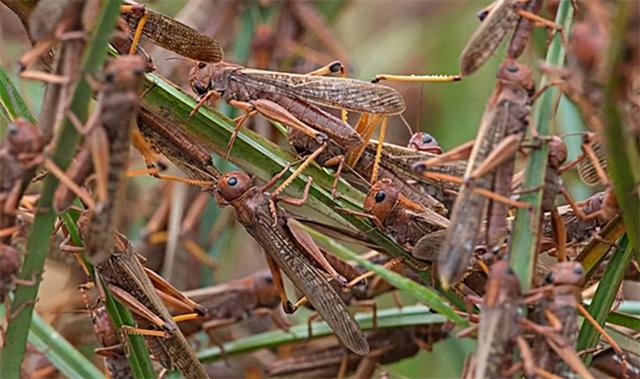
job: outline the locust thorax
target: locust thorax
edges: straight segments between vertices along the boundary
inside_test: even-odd
[[[439,145],[437,140],[433,136],[428,133],[424,132],[418,132],[413,134],[408,143],[408,147],[416,150],[434,154],[442,154],[442,149]]]
[[[30,122],[22,118],[18,118],[8,124],[7,141],[7,147],[10,153],[15,155],[20,154],[39,153],[43,148],[44,142],[41,130]]]
[[[549,166],[554,168],[558,168],[566,161],[568,153],[566,145],[559,136],[553,136],[548,143],[549,150],[548,157],[548,162]]]
[[[399,196],[399,188],[394,187],[390,179],[381,179],[372,186],[364,202],[363,207],[365,211],[372,215],[383,224],[386,218],[388,217],[396,204]]]
[[[485,303],[486,306],[494,306],[503,304],[518,297],[520,293],[520,285],[517,277],[514,271],[509,266],[507,261],[498,261],[491,266],[488,282],[486,286]]]
[[[107,92],[111,88],[117,88],[118,91],[134,91],[138,92],[142,82],[145,72],[145,62],[141,57],[134,55],[123,55],[109,61],[106,66],[104,80]]]

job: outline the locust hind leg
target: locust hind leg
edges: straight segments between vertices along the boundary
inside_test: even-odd
[[[272,258],[267,255],[266,260],[272,275],[274,285],[278,293],[284,312],[288,314],[292,314],[296,311],[297,307],[292,304],[288,299],[284,286],[283,281],[282,274],[276,262]]]

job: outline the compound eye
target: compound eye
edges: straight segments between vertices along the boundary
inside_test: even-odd
[[[375,201],[378,203],[379,203],[383,202],[386,198],[386,194],[384,191],[380,191],[376,193],[375,197]]]
[[[518,72],[518,68],[517,65],[513,64],[511,64],[507,66],[507,71],[514,73]]]
[[[202,96],[206,94],[208,90],[207,88],[203,86],[198,82],[194,82],[193,87],[194,91],[200,96]]]
[[[573,272],[578,275],[582,275],[584,272],[583,268],[581,266],[577,266],[579,267],[574,268]]]
[[[553,275],[553,273],[549,273],[545,279],[545,282],[549,284],[553,284],[554,280]]]
[[[13,136],[18,135],[19,131],[19,128],[14,124],[9,124],[8,129],[8,133]]]
[[[423,137],[423,143],[428,144],[432,143],[433,141],[433,137],[429,134],[424,134]]]
[[[231,177],[227,180],[227,184],[231,186],[233,186],[237,185],[238,181],[237,177]]]
[[[198,64],[198,68],[200,69],[204,69],[205,68],[207,64],[204,62],[199,62]]]
[[[106,75],[105,80],[107,83],[111,83],[115,81],[115,73],[111,72]]]

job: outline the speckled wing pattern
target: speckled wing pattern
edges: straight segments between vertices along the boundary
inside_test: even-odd
[[[240,71],[242,83],[247,86],[264,91],[272,91],[285,96],[297,98],[320,105],[335,108],[342,108],[352,111],[357,112],[393,115],[402,113],[405,108],[404,100],[399,93],[392,88],[355,79],[294,74],[248,69],[244,69]]]
[[[514,29],[519,16],[514,10],[515,0],[499,0],[491,10],[490,14],[484,20],[479,28],[474,33],[468,42],[460,56],[460,66],[462,75],[470,75],[483,65],[510,31]]]

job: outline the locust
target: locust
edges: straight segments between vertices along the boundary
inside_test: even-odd
[[[559,372],[551,371],[552,367],[539,359],[542,352],[536,349],[545,344],[546,351],[543,355],[548,355],[550,351],[546,344],[559,354],[558,358],[567,363],[569,367],[583,377],[592,378],[573,347],[575,343],[558,328],[551,330],[543,324],[532,322],[524,318],[520,308],[525,305],[539,301],[547,287],[537,289],[525,296],[521,293],[518,278],[505,261],[498,261],[491,266],[484,299],[478,300],[470,295],[469,300],[473,302],[477,301],[483,305],[480,317],[477,354],[473,359],[473,378],[508,378],[521,369],[530,377],[551,377]],[[576,264],[579,269],[579,264],[574,262],[557,263],[555,267],[569,267],[577,273]],[[526,338],[526,331],[533,331],[534,347],[532,348]],[[514,362],[514,351],[517,347],[523,362]]]
[[[586,369],[575,351],[575,347],[579,330],[578,314],[577,310],[583,308],[582,315],[586,313],[580,302],[581,285],[584,279],[584,271],[579,262],[569,261],[554,264],[545,280],[550,287],[532,295],[531,299],[541,298],[530,317],[538,325],[529,326],[540,335],[534,337],[533,353],[537,366],[546,368],[550,373],[564,377],[573,377],[575,372],[582,377],[593,377]],[[613,345],[617,346],[614,341]]]
[[[431,324],[383,329],[372,332],[367,335],[367,340],[371,347],[371,351],[366,357],[360,357],[347,351],[341,346],[336,345],[305,351],[294,356],[274,361],[267,367],[267,376],[272,377],[335,377],[342,378],[353,373],[359,378],[372,378],[377,365],[382,364],[389,364],[415,355],[422,349],[430,351],[433,345],[438,341],[448,336],[448,327],[443,324]]]
[[[431,262],[435,260],[438,249],[444,239],[446,229],[449,225],[449,220],[443,216],[425,212],[426,208],[413,202],[400,193],[400,189],[394,186],[390,180],[382,179],[373,185],[364,202],[363,207],[365,211],[372,216],[375,224],[394,239],[397,243],[411,253],[418,261]]]
[[[255,110],[267,117],[301,133],[320,145],[299,168],[292,178],[301,172],[324,150],[328,148],[327,142],[331,141],[347,151],[353,151],[353,160],[360,156],[354,152],[365,145],[362,136],[347,123],[318,107],[321,106],[375,115],[377,120],[383,117],[402,113],[405,108],[404,101],[398,92],[391,88],[350,78],[325,77],[320,74],[339,71],[342,67],[339,62],[330,64],[310,74],[294,74],[248,69],[241,66],[222,62],[208,65],[201,62],[192,68],[190,75],[190,83],[192,88],[201,98],[196,109],[211,97],[222,97],[231,105],[245,110],[246,114],[237,121],[235,130],[230,140],[227,152],[229,154],[238,131]]]
[[[194,29],[156,11],[147,8],[133,1],[128,0],[121,7],[121,15],[133,31],[132,53],[134,53],[141,35],[151,39],[157,45],[181,55],[194,60],[212,63],[222,61],[223,51],[218,41],[213,38],[200,33]]]
[[[97,261],[101,261],[110,254],[123,200],[129,156],[133,120],[138,109],[138,100],[144,73],[144,61],[136,56],[120,56],[109,62],[105,69],[104,82],[99,97],[99,107],[96,114],[92,116],[85,130],[87,137],[86,145],[90,148],[98,180],[97,191],[98,200],[93,208],[93,215],[85,242],[87,251]]]
[[[0,244],[9,244],[12,235],[16,230],[15,223],[19,204],[28,183],[24,181],[30,179],[37,165],[41,163],[42,153],[45,146],[41,130],[25,119],[19,118],[8,124],[6,141],[0,148]]]
[[[491,266],[489,277],[486,287],[478,330],[478,344],[477,353],[474,359],[475,367],[474,378],[499,378],[506,377],[505,372],[513,366],[513,352],[517,345],[527,347],[526,343],[520,335],[519,316],[519,303],[521,295],[519,282],[517,276],[509,267],[506,261],[498,261]],[[526,354],[522,355],[526,358],[531,358]]]
[[[202,97],[200,104],[212,96],[221,97],[232,105],[248,111],[256,110],[269,118],[282,123],[322,142],[328,137],[346,147],[354,148],[362,144],[362,139],[348,124],[317,107],[317,105],[359,112],[388,115],[401,114],[406,109],[402,97],[392,88],[348,78],[325,77],[316,75],[295,74],[249,69],[239,65],[222,62],[213,64],[200,62],[191,69],[190,76],[190,85],[195,92]],[[238,123],[238,127],[247,119],[243,117]],[[315,131],[311,126],[321,128]]]
[[[380,145],[379,141],[372,141],[366,144],[358,160],[346,169],[343,168],[344,160],[334,158],[347,156],[347,150],[329,140],[328,147],[315,159],[320,165],[328,167],[338,165],[332,191],[335,194],[338,179],[341,175],[354,186],[364,191],[369,191],[370,181],[374,182],[379,179],[389,179],[401,190],[403,195],[415,202],[419,203],[436,213],[445,214],[449,206],[453,203],[456,185],[451,185],[447,182],[426,178],[416,173],[412,168],[412,164],[419,161],[427,160],[434,157],[433,149],[424,144],[420,144],[420,149],[408,148],[388,143]],[[290,129],[287,136],[288,141],[298,155],[304,156],[312,153],[320,148],[320,144],[297,131]],[[428,170],[451,175],[463,175],[466,165],[462,162],[449,162],[440,166],[430,167]]]
[[[345,303],[323,274],[314,266],[311,259],[319,263],[326,272],[330,273],[334,280],[345,281],[328,263],[309,235],[304,232],[284,210],[276,206],[279,201],[294,205],[301,205],[305,196],[301,199],[277,198],[266,192],[286,172],[285,170],[261,187],[253,186],[250,176],[241,172],[231,172],[224,175],[219,181],[214,193],[219,204],[230,205],[235,209],[238,220],[248,232],[263,248],[284,308],[288,314],[296,309],[288,300],[282,284],[281,268],[334,331],[340,341],[350,350],[360,355],[366,355],[370,350],[363,333],[349,312]],[[310,180],[304,192],[308,192]]]
[[[156,286],[171,297],[178,300],[186,307],[197,314],[205,314],[205,310],[187,298],[151,271],[144,268],[129,241],[120,234],[116,234],[114,248],[110,256],[96,267],[98,277],[105,282],[111,294],[133,312],[137,317],[138,328],[126,327],[123,332],[131,334],[139,334],[147,336],[147,342],[155,357],[166,370],[179,369],[186,378],[208,378],[205,368],[197,359],[193,350],[173,320],[156,290]]]
[[[30,280],[21,280],[17,278],[21,265],[21,255],[18,249],[11,244],[12,236],[18,232],[17,218],[19,206],[25,190],[36,168],[42,160],[42,155],[45,145],[41,130],[25,119],[17,118],[8,124],[6,140],[0,148],[0,271],[1,275],[0,284],[0,302],[6,304],[7,316],[11,317],[8,304],[8,294],[15,289],[15,285],[32,285]]]
[[[508,205],[527,206],[509,199],[516,150],[527,129],[530,113],[529,105],[534,86],[531,70],[511,60],[506,60],[501,66],[497,75],[498,83],[484,113],[478,133],[469,158],[469,163],[450,217],[451,223],[445,242],[439,256],[438,263],[440,280],[445,289],[459,280],[471,258],[482,225],[483,215],[487,214],[487,224],[485,228],[486,242],[490,249],[498,245],[504,237]],[[421,169],[430,166],[428,161],[413,165]]]
[[[104,357],[106,367],[109,373],[111,378],[133,378],[133,374],[129,362],[118,335],[117,331],[110,318],[105,305],[105,296],[102,288],[97,286],[94,282],[88,282],[79,286],[79,290],[83,301],[88,311],[98,341],[101,347],[95,349],[95,353]]]
[[[206,148],[199,144],[190,136],[186,134],[176,127],[167,119],[151,111],[143,104],[137,117],[137,125],[144,138],[155,151],[164,155],[191,179],[203,181],[215,181],[222,176],[221,172],[213,165],[213,161],[210,154]]]
[[[185,292],[184,295],[195,301],[208,310],[205,316],[189,322],[181,323],[180,328],[187,336],[202,329],[207,331],[237,322],[254,315],[267,314],[272,316],[276,323],[281,322],[274,313],[274,309],[281,301],[270,272],[266,270],[241,278],[233,280],[214,286],[197,289]]]
[[[533,25],[538,23],[555,30],[562,31],[562,27],[535,14],[541,9],[542,0],[496,0],[489,8],[488,15],[484,11],[481,16],[482,24],[474,33],[463,50],[460,57],[460,68],[462,76],[467,76],[473,73],[486,62],[495,50],[512,30],[515,30],[509,44],[507,56],[508,59],[517,59],[522,53],[527,44]]]

